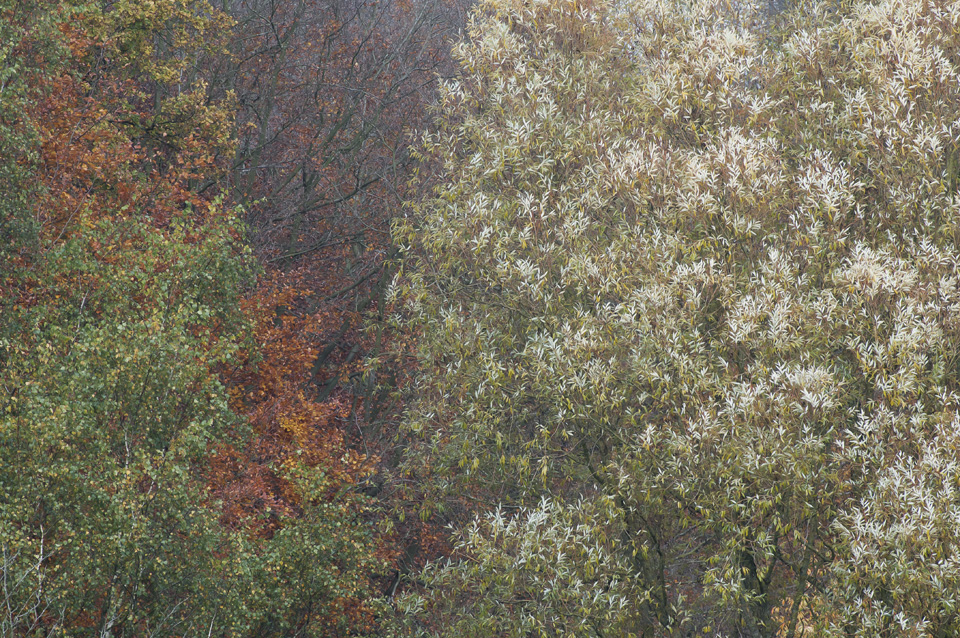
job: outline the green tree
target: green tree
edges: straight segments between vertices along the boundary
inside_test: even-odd
[[[50,68],[57,53],[57,39],[52,35],[58,21],[53,16],[47,15],[34,3],[5,0],[0,5],[0,107],[0,184],[4,185],[4,197],[0,204],[0,279],[4,275],[11,260],[16,258],[16,248],[22,250],[31,245],[36,232],[30,214],[30,194],[35,192],[29,180],[31,164],[35,161],[37,141],[33,123],[27,115],[31,102],[33,86],[38,75],[42,77]]]
[[[215,370],[235,354],[242,325],[236,299],[248,271],[229,228],[212,216],[201,229],[176,219],[168,231],[159,231],[143,221],[104,222],[47,251],[29,281],[21,283],[34,303],[20,304],[14,324],[34,328],[4,341],[3,395],[0,422],[0,542],[2,549],[4,635],[86,628],[104,635],[197,633],[213,621],[222,570],[217,564],[225,542],[197,467],[212,439],[227,436],[236,425]]]
[[[463,527],[452,562],[424,573],[425,590],[398,603],[398,630],[448,636],[783,635],[943,636],[958,632],[957,508],[958,330],[958,174],[960,6],[953,2],[811,2],[775,16],[760,5],[721,2],[530,0],[488,0],[480,4],[467,37],[456,50],[461,72],[443,87],[438,128],[424,138],[423,153],[444,163],[446,180],[395,229],[407,260],[395,291],[403,327],[420,335],[418,378],[406,420],[410,474],[431,479],[432,505]],[[532,567],[556,549],[556,527],[576,527],[577,547],[603,547],[612,557]],[[583,607],[570,609],[569,587],[582,594]],[[459,515],[461,505],[479,513],[472,524]]]
[[[370,530],[362,519],[365,507],[347,494],[331,493],[321,473],[290,464],[286,469],[299,511],[280,520],[280,530],[269,538],[253,538],[220,525],[220,507],[206,486],[211,452],[221,445],[244,445],[247,427],[232,411],[218,372],[245,346],[246,322],[239,301],[250,277],[249,260],[237,242],[238,226],[231,216],[213,211],[199,222],[189,215],[174,219],[168,230],[157,230],[147,218],[103,222],[46,251],[28,286],[36,303],[17,307],[13,324],[35,328],[2,342],[4,364],[0,419],[0,636],[72,634],[111,636],[256,635],[334,635],[354,624],[343,602],[365,598],[368,573],[377,569]]]

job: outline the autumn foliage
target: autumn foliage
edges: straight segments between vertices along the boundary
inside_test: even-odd
[[[366,379],[365,355],[389,338],[365,324],[382,313],[391,247],[388,226],[407,185],[409,131],[422,120],[451,19],[441,4],[250,2],[225,7],[189,0],[93,3],[9,0],[0,4],[0,258],[0,563],[3,636],[52,635],[356,635],[375,631],[379,615],[371,600],[389,584],[401,536],[389,533],[390,506],[374,501],[390,441],[374,434],[373,420],[394,414],[380,385]]]
[[[314,393],[315,374],[313,368],[318,352],[314,336],[327,328],[322,313],[306,314],[298,307],[306,293],[296,286],[300,273],[272,273],[260,279],[253,295],[244,302],[245,313],[257,319],[253,329],[255,344],[245,359],[229,373],[233,409],[247,417],[255,438],[247,449],[227,451],[216,462],[213,481],[225,500],[225,523],[231,526],[242,525],[264,512],[291,515],[297,510],[296,498],[285,481],[280,479],[273,468],[291,463],[323,468],[333,488],[355,482],[372,471],[371,460],[350,446],[345,430],[352,409],[348,397],[339,394],[318,402]],[[277,520],[263,520],[260,533],[270,533]]]

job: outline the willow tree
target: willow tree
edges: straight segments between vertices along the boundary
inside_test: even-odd
[[[418,332],[420,370],[405,423],[410,437],[408,471],[431,477],[432,503],[460,525],[453,557],[422,574],[423,591],[401,601],[399,631],[465,636],[863,635],[955,635],[960,629],[960,412],[960,200],[957,189],[960,122],[960,3],[942,1],[816,2],[774,17],[763,7],[717,1],[485,0],[456,52],[461,72],[443,88],[438,128],[424,138],[423,153],[445,165],[445,181],[395,229],[407,257],[396,291],[403,323]]]

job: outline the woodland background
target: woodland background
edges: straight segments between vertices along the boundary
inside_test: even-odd
[[[956,636],[960,631],[960,3],[941,0],[800,3],[657,0],[222,0],[0,0],[0,636],[195,636],[598,636]]]

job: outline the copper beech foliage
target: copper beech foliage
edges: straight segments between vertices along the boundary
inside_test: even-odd
[[[339,393],[320,402],[315,398],[313,365],[317,355],[316,334],[324,330],[324,313],[298,314],[296,304],[306,292],[293,286],[302,281],[303,272],[273,273],[259,280],[255,294],[245,301],[245,313],[254,318],[255,359],[244,361],[229,374],[233,409],[247,417],[256,437],[247,449],[225,451],[214,463],[212,477],[225,502],[225,524],[240,526],[264,512],[272,512],[273,516],[262,521],[259,533],[268,534],[275,530],[278,515],[294,513],[298,504],[290,489],[275,471],[276,466],[291,461],[324,468],[332,487],[355,482],[371,472],[374,459],[350,447],[345,429],[351,414],[350,396]]]

